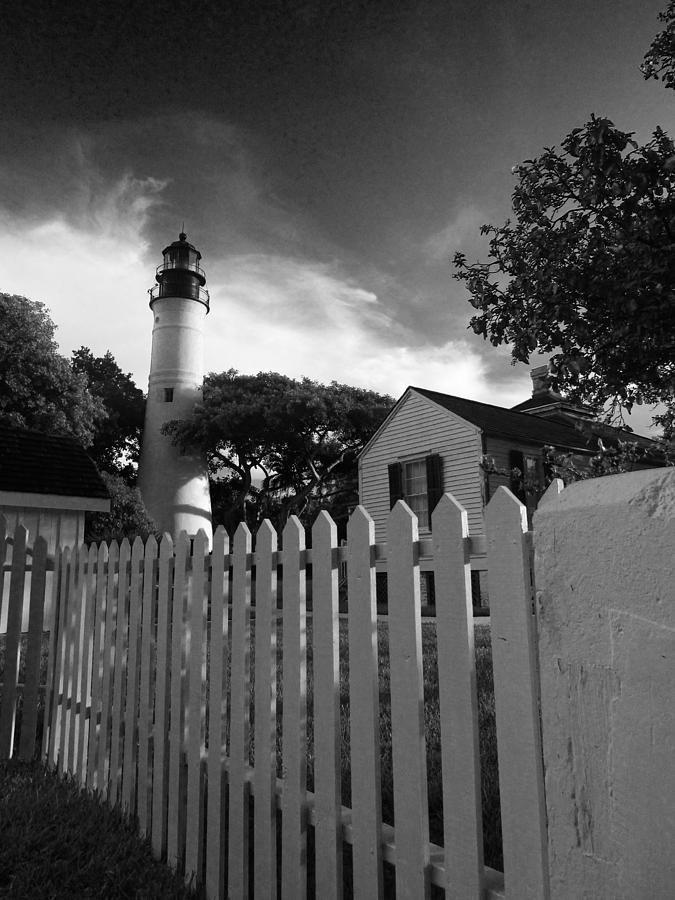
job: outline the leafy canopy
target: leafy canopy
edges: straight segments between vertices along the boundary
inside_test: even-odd
[[[133,382],[131,375],[122,371],[109,350],[101,357],[95,357],[89,348],[82,347],[72,353],[72,367],[75,372],[84,374],[87,378],[90,392],[103,404],[106,415],[97,425],[89,453],[99,467],[110,472],[118,472],[133,481],[135,477],[135,467],[138,462],[145,407],[143,392]]]
[[[86,374],[73,370],[67,360],[58,353],[54,337],[55,327],[44,304],[19,296],[0,292],[0,420],[8,424],[50,433],[74,435],[86,448],[91,446],[98,424],[106,417],[102,402],[90,393]]]
[[[456,278],[466,283],[471,304],[480,312],[471,319],[471,328],[495,345],[510,344],[513,361],[528,362],[531,352],[550,353],[555,377],[553,386],[567,391],[570,397],[599,409],[609,401],[615,414],[638,403],[664,403],[672,410],[675,403],[675,149],[669,136],[658,127],[648,143],[640,147],[629,133],[619,131],[609,119],[593,117],[581,128],[576,128],[562,141],[561,149],[546,148],[543,154],[514,168],[518,181],[512,197],[514,218],[500,227],[485,224],[480,231],[489,237],[489,262],[468,264],[463,253],[455,254]],[[668,427],[671,415],[657,417]]]
[[[330,506],[350,492],[355,497],[356,456],[394,403],[392,398],[370,391],[336,383],[323,385],[306,378],[298,380],[276,373],[241,374],[232,369],[219,374],[211,374],[205,379],[202,398],[189,419],[169,423],[163,428],[180,446],[197,446],[207,453],[212,474],[227,484],[228,490],[219,493],[229,496],[242,517],[252,525],[266,515],[282,523],[289,514],[308,515],[318,500]]]

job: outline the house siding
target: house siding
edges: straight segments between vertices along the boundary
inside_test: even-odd
[[[443,408],[410,390],[359,459],[359,489],[360,503],[368,510],[375,523],[377,542],[386,540],[386,522],[390,510],[389,497],[388,465],[393,462],[409,460],[438,453],[443,458],[443,492],[450,491],[467,511],[471,534],[483,533],[482,498],[482,472],[479,466],[482,450],[480,430]],[[429,534],[425,523],[419,523],[420,534]]]
[[[34,540],[38,537],[43,537],[47,542],[47,551],[49,556],[53,556],[58,546],[75,548],[84,541],[84,511],[68,509],[43,509],[33,506],[20,507],[0,504],[0,515],[4,516],[7,524],[7,533],[12,536],[19,523],[27,529],[29,546],[33,545]],[[46,578],[47,583],[44,626],[45,630],[50,630],[53,624],[52,619],[53,614],[52,605],[53,572],[48,570]],[[30,574],[27,574],[24,596],[24,609],[22,619],[22,631],[27,631],[28,623],[28,602],[30,591]],[[8,604],[4,603],[0,618],[0,634],[6,633]],[[4,574],[3,589],[3,596],[8,596],[10,577],[11,573],[8,569]],[[11,546],[8,550],[7,565],[11,564]]]

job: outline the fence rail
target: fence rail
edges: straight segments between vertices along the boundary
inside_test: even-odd
[[[256,897],[303,898],[310,861],[317,896],[342,897],[344,844],[352,845],[354,898],[384,897],[384,862],[394,865],[397,898],[425,898],[435,884],[452,898],[546,898],[546,854],[536,669],[533,652],[531,554],[521,504],[502,488],[488,511],[488,538],[469,536],[466,512],[447,494],[434,510],[431,539],[418,540],[416,518],[402,501],[391,510],[386,545],[376,544],[371,516],[359,506],[349,521],[346,546],[338,546],[336,527],[326,512],[319,514],[306,549],[304,528],[292,518],[279,538],[268,522],[253,536],[242,524],[231,541],[219,528],[208,554],[205,535],[162,540],[62,549],[50,561],[40,537],[29,549],[29,536],[21,525],[8,540],[0,526],[0,564],[11,554],[11,576],[0,581],[0,608],[9,607],[0,711],[0,757],[32,757],[41,730],[40,757],[132,815],[158,857],[205,884],[208,897],[247,897],[250,881]],[[479,748],[470,557],[485,554],[490,578],[505,876],[483,865]],[[432,557],[435,574],[444,847],[429,841],[419,557]],[[389,576],[388,624],[394,812],[394,826],[382,823],[380,699],[375,564],[386,557]],[[16,741],[21,630],[27,565],[31,572],[22,715]],[[339,572],[347,568],[347,657],[340,658]],[[45,572],[51,570],[53,625],[45,637]],[[307,567],[312,565],[312,640],[308,648]],[[349,713],[345,719],[340,679],[348,669]],[[38,720],[40,662],[44,675],[44,707]],[[308,861],[308,829],[314,830],[314,850]],[[351,791],[342,783],[346,763],[351,779]],[[283,617],[278,620],[279,566]],[[308,790],[308,757],[313,775],[313,790]]]

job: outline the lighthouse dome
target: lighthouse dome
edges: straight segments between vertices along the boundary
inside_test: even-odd
[[[201,253],[188,241],[185,233],[181,232],[177,241],[173,242],[163,249],[163,261],[157,268],[155,277],[157,285],[150,290],[150,307],[156,300],[166,297],[178,297],[197,300],[205,305],[209,310],[209,294],[204,288],[206,281],[205,273],[200,265]]]

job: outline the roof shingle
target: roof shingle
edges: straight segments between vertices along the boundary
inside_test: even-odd
[[[79,443],[71,437],[50,435],[0,424],[0,491],[109,499],[109,495],[94,463]]]

